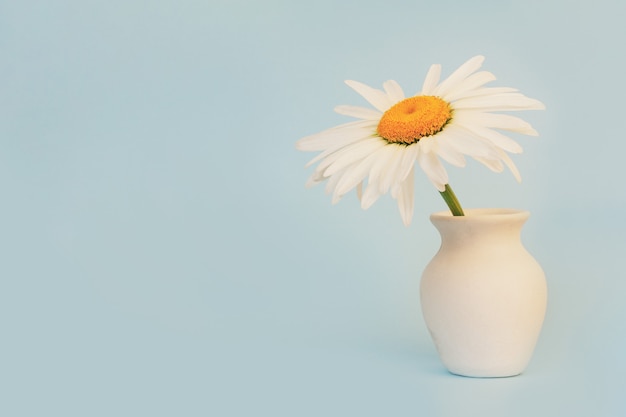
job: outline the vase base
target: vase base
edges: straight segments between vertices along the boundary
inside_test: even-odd
[[[459,376],[468,378],[483,379],[491,379],[506,378],[510,378],[518,376],[522,374],[522,372],[512,373],[493,374],[471,373],[456,372],[449,370],[448,371],[451,375]]]

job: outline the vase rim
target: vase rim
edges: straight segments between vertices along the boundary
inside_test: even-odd
[[[513,217],[526,218],[530,217],[530,212],[526,210],[507,208],[476,208],[472,209],[464,209],[465,216],[453,216],[450,210],[435,212],[431,214],[430,218],[434,220],[462,221],[468,218],[483,218],[487,217],[492,218],[509,218]]]

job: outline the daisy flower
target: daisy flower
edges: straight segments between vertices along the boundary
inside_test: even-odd
[[[437,64],[430,67],[419,94],[407,98],[398,83],[392,80],[384,82],[382,91],[350,79],[346,83],[372,105],[374,109],[344,105],[334,108],[337,113],[359,119],[298,140],[296,147],[300,150],[321,152],[306,165],[319,163],[306,184],[310,186],[326,181],[326,192],[332,195],[333,205],[347,193],[356,188],[363,209],[369,208],[380,196],[389,192],[397,202],[403,222],[408,226],[412,219],[414,207],[414,173],[416,162],[443,197],[454,215],[463,215],[463,211],[448,183],[448,175],[441,159],[457,167],[465,167],[465,156],[473,158],[497,173],[508,167],[517,180],[522,181],[519,172],[507,153],[522,153],[522,146],[500,131],[536,136],[537,132],[526,121],[513,116],[494,112],[545,109],[544,105],[537,100],[526,97],[512,88],[489,88],[484,85],[496,79],[492,73],[479,70],[484,60],[484,56],[476,56],[467,61],[447,78],[440,82],[441,66]]]

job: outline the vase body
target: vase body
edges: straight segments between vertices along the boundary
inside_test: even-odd
[[[521,230],[530,212],[510,209],[467,209],[464,216],[455,217],[448,212],[433,213],[430,219],[441,235],[441,248],[423,271],[420,289],[421,303],[424,319],[443,363],[451,373],[470,377],[502,377],[518,375],[525,369],[533,353],[544,319],[547,301],[546,279],[543,270],[521,243]]]

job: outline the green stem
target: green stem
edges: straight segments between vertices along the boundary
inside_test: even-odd
[[[463,210],[456,196],[449,185],[450,184],[446,184],[444,191],[440,193],[453,215],[454,216],[464,216]]]

